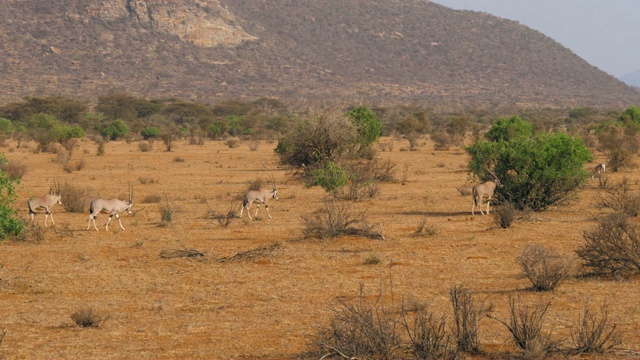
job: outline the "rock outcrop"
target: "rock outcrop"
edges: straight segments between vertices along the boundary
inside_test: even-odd
[[[92,6],[89,10],[89,14],[93,17],[98,17],[105,20],[114,21],[124,18],[133,18],[143,26],[156,31],[162,31],[179,37],[183,40],[192,44],[203,47],[214,47],[219,45],[234,46],[243,42],[258,39],[243,30],[231,13],[220,4],[218,0],[203,1],[199,0],[184,1],[168,0],[103,0]]]

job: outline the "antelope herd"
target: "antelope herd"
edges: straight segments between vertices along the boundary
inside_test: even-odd
[[[105,199],[99,198],[90,202],[90,213],[87,227],[89,231],[92,221],[96,231],[98,231],[95,220],[99,213],[106,213],[110,215],[105,227],[107,231],[112,217],[116,218],[121,229],[126,230],[121,222],[119,213],[125,211],[130,214],[132,213],[133,189],[130,185],[128,201],[117,199]],[[50,189],[50,193],[40,197],[32,197],[27,202],[29,214],[34,224],[36,223],[35,216],[37,210],[45,210],[45,227],[48,227],[47,222],[49,215],[54,226],[55,222],[51,211],[54,205],[62,205],[59,182],[54,181],[53,185]],[[260,205],[264,204],[267,215],[271,219],[268,205],[269,199],[279,199],[275,179],[270,175],[272,189],[250,190],[244,193],[240,216],[241,219],[246,209],[249,218],[253,219],[250,212],[251,205],[256,202],[256,210],[253,217],[257,217]],[[492,175],[494,179],[472,186],[472,216],[475,216],[475,207],[478,206],[482,215],[486,215],[481,206],[486,203],[486,214],[490,214],[490,203],[497,188],[501,188],[503,185],[496,175],[491,170],[485,169]],[[597,165],[591,170],[592,178],[596,177],[601,178],[605,176],[606,165],[602,163]]]

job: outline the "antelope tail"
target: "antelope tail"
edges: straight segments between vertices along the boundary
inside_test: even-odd
[[[34,214],[35,214],[35,213],[31,206],[31,201],[29,201],[27,202],[29,211],[29,215]]]

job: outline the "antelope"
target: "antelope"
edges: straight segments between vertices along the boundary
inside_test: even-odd
[[[596,175],[599,179],[600,178],[605,175],[606,169],[606,165],[603,163],[599,163],[601,164],[596,165],[593,170],[592,173],[592,180]]]
[[[496,187],[502,187],[502,184],[495,174],[493,172],[489,171],[494,177],[494,179],[483,183],[474,185],[472,189],[473,202],[472,205],[472,216],[475,216],[474,210],[477,205],[480,209],[482,215],[485,215],[482,209],[482,202],[486,196],[486,205],[487,203],[486,213],[489,214],[490,208],[490,201],[495,191]]]
[[[59,182],[54,181],[54,186],[50,188],[50,193],[40,197],[31,197],[27,202],[29,213],[34,225],[36,222],[35,218],[36,212],[34,211],[41,209],[45,209],[45,220],[44,224],[48,228],[47,223],[48,217],[51,216],[52,222],[55,227],[55,224],[53,216],[51,212],[52,207],[56,204],[62,205],[61,201],[60,188]]]
[[[105,226],[107,232],[110,221],[114,215],[118,221],[119,225],[122,230],[125,230],[120,220],[119,212],[124,211],[131,214],[133,191],[133,189],[130,185],[129,192],[129,200],[125,201],[117,199],[111,199],[109,200],[100,198],[93,200],[90,204],[90,212],[87,230],[89,230],[92,221],[96,231],[98,231],[95,220],[98,213],[109,213],[109,219]]]
[[[243,212],[246,208],[249,218],[252,219],[250,212],[250,208],[253,202],[257,202],[256,213],[255,211],[254,217],[257,217],[260,205],[263,203],[270,219],[272,218],[269,212],[268,207],[268,200],[272,198],[277,200],[279,199],[278,195],[275,180],[271,174],[270,177],[272,184],[272,190],[250,190],[245,193],[243,200],[243,204],[241,209],[240,218],[242,218]]]

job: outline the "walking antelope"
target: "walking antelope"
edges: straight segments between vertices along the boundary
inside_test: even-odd
[[[250,212],[250,208],[253,202],[257,202],[256,213],[255,211],[254,217],[258,217],[257,216],[259,209],[261,203],[264,203],[267,213],[270,219],[272,218],[269,212],[268,207],[268,200],[272,198],[277,200],[279,199],[278,195],[275,180],[271,174],[270,177],[272,184],[272,190],[250,190],[245,193],[243,200],[243,204],[241,209],[240,218],[242,218],[243,212],[246,208],[249,218],[252,219]]]
[[[602,163],[595,166],[592,172],[592,179],[597,176],[599,178],[600,178],[605,175],[606,169],[606,165],[603,163]]]
[[[33,197],[28,200],[27,203],[29,211],[29,214],[34,224],[36,223],[35,218],[36,210],[43,209],[45,210],[45,220],[44,224],[47,228],[47,220],[50,215],[54,226],[55,224],[53,216],[51,212],[52,207],[56,204],[62,205],[61,200],[60,187],[59,182],[54,181],[54,186],[50,188],[50,193],[45,195],[41,197]]]
[[[130,185],[129,192],[129,200],[125,201],[117,199],[110,199],[110,200],[99,198],[92,201],[90,205],[90,212],[87,230],[89,230],[92,221],[96,231],[98,231],[95,220],[98,213],[107,213],[110,215],[105,227],[108,232],[108,226],[113,216],[115,216],[122,230],[125,230],[120,220],[119,212],[124,211],[131,214],[133,191],[133,189]]]
[[[486,209],[486,213],[489,214],[490,208],[490,201],[493,196],[496,187],[502,187],[501,182],[493,172],[489,171],[494,177],[494,180],[487,181],[481,184],[476,184],[472,189],[473,202],[472,207],[472,216],[474,216],[474,210],[477,205],[479,207],[482,215],[485,215],[482,209],[482,203],[486,196],[486,201],[487,205]]]

